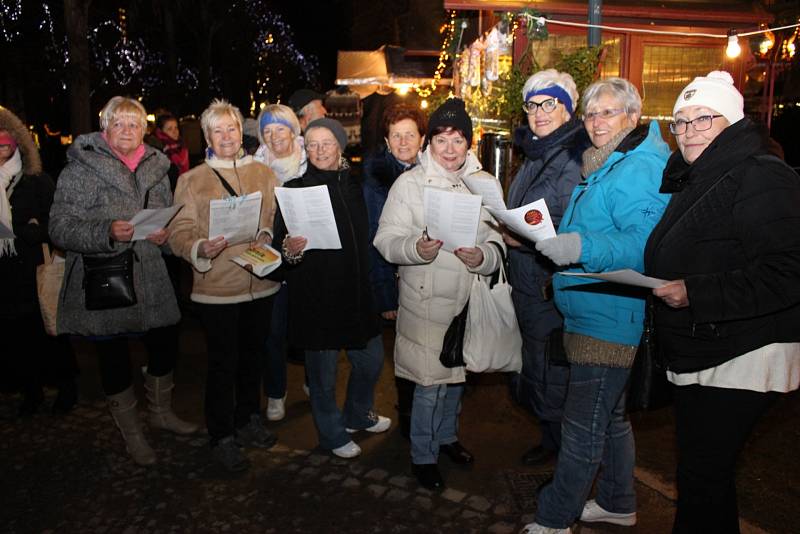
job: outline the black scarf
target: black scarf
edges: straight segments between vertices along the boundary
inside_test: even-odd
[[[514,133],[514,143],[522,149],[527,158],[533,161],[540,159],[554,146],[565,143],[569,137],[580,134],[580,130],[585,130],[582,121],[575,117],[562,125],[545,137],[539,138],[535,136],[529,126],[522,126],[516,129]]]

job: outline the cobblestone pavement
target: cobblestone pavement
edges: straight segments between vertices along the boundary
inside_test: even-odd
[[[207,440],[203,435],[187,437],[146,430],[160,461],[155,467],[138,467],[129,459],[103,402],[82,402],[70,415],[58,417],[42,414],[26,420],[12,419],[16,398],[4,394],[0,398],[0,475],[3,481],[0,529],[5,532],[250,532],[310,533],[323,532],[375,533],[379,532],[506,533],[517,532],[525,522],[532,520],[533,490],[549,473],[518,473],[508,470],[498,472],[486,487],[500,487],[506,490],[483,495],[450,487],[438,495],[418,487],[406,469],[389,466],[369,454],[355,460],[343,460],[319,451],[293,449],[281,444],[268,451],[247,451],[254,467],[243,476],[231,476],[210,463]]]

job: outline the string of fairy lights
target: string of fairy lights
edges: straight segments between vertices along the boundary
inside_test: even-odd
[[[756,54],[764,58],[769,55],[776,43],[775,32],[793,29],[792,33],[782,40],[778,59],[791,60],[795,56],[797,44],[800,40],[800,22],[771,28],[762,23],[758,30],[742,32],[732,29],[724,34],[697,32],[687,32],[641,28],[632,28],[557,20],[526,12],[517,15],[506,13],[511,22],[510,35],[515,35],[521,21],[536,25],[543,31],[548,24],[568,26],[587,29],[594,28],[613,32],[712,38],[727,41],[725,55],[731,59],[737,58],[741,53],[740,37],[764,36],[759,42]],[[442,25],[440,31],[444,36],[439,56],[439,61],[430,84],[412,86],[421,98],[427,98],[439,85],[448,60],[453,56],[450,52],[456,28],[456,10],[450,10],[448,23]]]

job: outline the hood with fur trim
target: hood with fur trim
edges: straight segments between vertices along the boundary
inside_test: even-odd
[[[37,175],[42,173],[42,165],[39,151],[25,125],[13,112],[4,107],[0,106],[0,130],[7,130],[17,143],[23,164],[23,172],[27,175]]]

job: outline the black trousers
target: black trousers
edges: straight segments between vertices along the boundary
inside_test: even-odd
[[[105,395],[112,395],[122,392],[132,385],[132,376],[129,344],[130,336],[115,336],[108,338],[95,340],[102,386]],[[147,373],[153,376],[165,376],[173,371],[176,363],[178,348],[177,338],[178,332],[176,324],[168,327],[155,328],[145,333],[141,338],[148,355]]]
[[[758,419],[778,398],[778,392],[762,393],[745,390],[690,385],[674,387],[674,404],[678,458],[677,475],[678,498],[676,515],[673,530],[673,534],[736,534],[740,532],[735,481],[735,469],[738,456]]]
[[[208,360],[205,400],[205,412],[207,426],[212,446],[221,439],[234,434],[236,429],[245,425],[253,414],[258,414],[260,410],[260,387],[273,302],[272,296],[252,301],[234,304],[196,304],[206,333]]]

